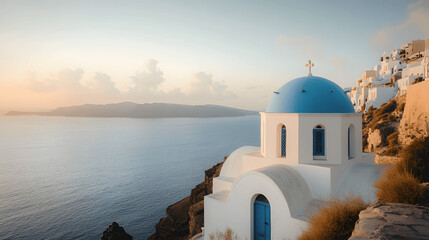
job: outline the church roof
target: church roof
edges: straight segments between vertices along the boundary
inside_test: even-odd
[[[267,107],[266,112],[269,113],[355,113],[354,108],[351,101],[343,89],[332,81],[321,77],[314,76],[310,75],[292,80],[287,83],[274,93]]]

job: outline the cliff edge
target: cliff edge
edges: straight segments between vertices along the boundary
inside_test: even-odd
[[[388,203],[378,202],[359,213],[359,219],[349,240],[384,239],[429,239],[429,207],[399,203]]]
[[[227,157],[225,157],[223,162],[217,164],[205,171],[205,176],[204,181],[197,185],[191,192],[190,196],[187,197],[176,203],[169,206],[166,211],[167,216],[163,218],[156,224],[155,229],[156,229],[155,233],[148,237],[148,240],[185,240],[201,232],[201,229],[204,225],[204,196],[212,193],[213,178],[219,176],[223,164]]]

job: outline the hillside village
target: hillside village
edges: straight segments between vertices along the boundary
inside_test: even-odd
[[[367,70],[362,73],[361,78],[357,79],[356,84],[351,88],[345,89],[352,102],[356,111],[367,112],[370,106],[374,108],[378,108],[384,103],[397,96],[401,96],[407,93],[407,86],[429,79],[429,39],[424,40],[414,40],[410,43],[402,45],[401,48],[393,50],[390,54],[384,53],[380,59],[380,62],[374,66],[372,70]]]

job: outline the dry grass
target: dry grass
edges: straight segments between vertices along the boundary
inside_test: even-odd
[[[398,155],[399,151],[400,150],[398,146],[389,146],[384,153],[384,155],[389,156],[394,156]]]
[[[419,182],[417,178],[413,176],[409,171],[405,171],[396,165],[385,171],[384,176],[377,181],[375,185],[377,198],[382,201],[394,203],[402,203],[415,204],[422,203],[424,200],[423,193],[424,195],[424,188]]]
[[[367,112],[366,115],[365,124],[363,124],[369,126],[367,127],[373,130],[378,129],[379,129],[385,126],[387,122],[395,121],[396,119],[397,118],[391,115],[393,111],[395,111],[398,106],[396,101],[392,99],[387,103],[382,104],[380,108],[373,110]]]
[[[384,153],[385,155],[390,156],[394,156],[398,155],[398,154],[400,150],[400,146],[398,143],[398,138],[399,132],[395,132],[387,136],[387,139],[388,147]]]
[[[382,104],[379,109],[375,110],[375,114],[381,115],[382,114],[389,113],[393,112],[396,108],[397,106],[397,102],[394,100],[392,100],[387,103]]]
[[[393,146],[398,145],[398,140],[399,132],[395,132],[391,134],[387,137],[387,140],[389,144],[389,146]]]
[[[310,219],[308,230],[303,233],[298,239],[301,240],[339,240],[348,239],[351,235],[356,222],[359,218],[359,213],[368,207],[368,204],[364,203],[362,199],[358,198],[352,198],[350,199],[333,201],[329,202],[326,206],[321,208],[317,214]]]
[[[210,234],[209,236],[210,240],[238,240],[238,236],[229,228],[228,228],[224,231],[226,232],[218,232],[215,234]]]
[[[429,182],[429,137],[426,137],[422,139],[417,138],[408,146],[404,148],[401,155],[402,159],[398,164],[397,168],[403,171],[407,171],[412,174],[421,182]]]
[[[399,108],[397,108],[399,112],[403,112],[405,107],[405,103],[401,103],[398,107]]]

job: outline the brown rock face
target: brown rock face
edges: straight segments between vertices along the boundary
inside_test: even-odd
[[[378,202],[365,210],[360,212],[359,219],[349,240],[384,239],[429,239],[429,208],[421,206],[397,203],[386,203]]]
[[[204,181],[191,190],[190,196],[170,206],[166,210],[167,214],[166,218],[162,218],[155,226],[156,231],[147,240],[184,240],[201,232],[201,229],[204,225],[204,196],[212,193],[212,188],[213,178],[219,176],[222,166],[227,157],[225,157],[223,162],[217,164],[205,171],[205,177]]]
[[[405,108],[403,117],[400,123],[399,130],[400,134],[399,139],[402,144],[407,145],[416,137],[420,137],[427,136],[429,133],[429,81],[425,81],[420,83],[414,84],[407,87],[407,96]]]
[[[125,232],[124,228],[120,226],[119,225],[118,223],[114,222],[103,232],[101,239],[102,240],[132,240],[133,238],[132,236]]]
[[[373,132],[372,129],[370,129],[368,135],[368,145],[369,149],[374,149],[378,147],[382,142],[382,137],[379,129],[375,129]]]

